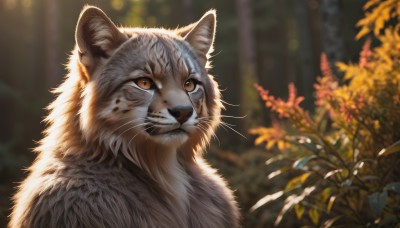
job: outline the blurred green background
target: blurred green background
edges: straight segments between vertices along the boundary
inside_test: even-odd
[[[217,10],[218,23],[212,72],[220,84],[227,109],[224,114],[246,118],[224,118],[225,122],[235,125],[234,129],[247,137],[247,140],[231,130],[222,128],[217,132],[218,140],[214,140],[207,156],[212,163],[228,180],[232,188],[236,190],[236,195],[242,209],[244,227],[270,227],[279,210],[272,203],[271,209],[250,213],[249,208],[260,198],[275,189],[281,187],[283,183],[266,182],[266,176],[272,170],[266,170],[264,161],[270,156],[262,149],[253,146],[253,138],[247,134],[249,128],[260,125],[268,125],[270,121],[269,113],[263,108],[253,85],[256,81],[278,98],[287,96],[287,83],[294,82],[298,89],[299,95],[307,97],[303,104],[306,109],[313,109],[313,84],[319,73],[319,59],[322,51],[326,52],[331,61],[350,61],[358,58],[358,53],[363,42],[355,42],[354,37],[357,31],[354,25],[362,16],[362,6],[366,0],[108,0],[80,0],[68,1],[46,0],[0,0],[0,162],[0,227],[6,226],[8,215],[10,211],[11,197],[17,185],[26,175],[24,171],[30,164],[35,156],[31,149],[41,137],[41,132],[45,126],[41,122],[46,113],[44,108],[54,98],[49,91],[60,83],[66,72],[64,65],[74,45],[74,29],[80,11],[85,4],[95,5],[103,9],[116,24],[123,26],[165,27],[172,28],[186,25],[199,19],[203,13],[212,8]],[[297,221],[283,221],[281,227],[295,226]]]

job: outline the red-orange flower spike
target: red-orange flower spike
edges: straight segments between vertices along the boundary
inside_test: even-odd
[[[368,67],[368,64],[370,59],[372,55],[371,48],[371,39],[367,39],[364,44],[361,52],[360,53],[359,66],[362,67]]]
[[[326,54],[323,52],[322,54],[321,52],[321,57],[320,64],[321,72],[322,72],[324,76],[332,77],[333,79],[333,75],[329,61]]]
[[[297,97],[297,94],[296,89],[293,83],[289,83],[289,97],[287,102],[286,102],[279,98],[277,99],[273,96],[268,96],[269,91],[265,90],[260,86],[256,84],[255,86],[256,88],[259,92],[261,96],[261,97],[265,102],[266,107],[272,108],[270,109],[280,115],[279,116],[279,117],[283,118],[288,118],[290,113],[291,112],[296,111],[296,112],[300,109],[299,105],[304,99],[304,97]]]
[[[298,106],[304,99],[304,97],[297,97],[297,93],[296,88],[293,82],[288,85],[289,95],[289,96],[287,104],[288,107],[291,108]]]
[[[331,109],[329,102],[332,99],[333,93],[338,87],[338,84],[336,80],[335,81],[333,77],[326,76],[322,76],[324,77],[318,77],[317,79],[317,83],[313,84],[316,91],[315,93],[316,97],[316,101],[315,102],[317,106],[324,107],[329,110]]]

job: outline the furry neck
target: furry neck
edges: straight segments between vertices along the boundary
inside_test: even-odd
[[[178,204],[184,213],[188,203],[188,196],[190,189],[189,177],[185,170],[183,162],[179,155],[176,148],[173,148],[156,144],[148,143],[136,144],[132,151],[137,157],[137,161],[133,162],[137,165],[158,184],[161,189],[166,192],[173,204]]]

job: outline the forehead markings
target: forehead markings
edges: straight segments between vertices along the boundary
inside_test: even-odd
[[[173,55],[176,61],[176,70],[175,68],[176,74],[182,75],[180,76],[186,78],[189,76],[190,70],[190,69],[186,63],[185,58],[186,60],[187,55],[186,51],[182,46],[179,41],[175,41],[174,43],[173,41]]]
[[[148,63],[144,66],[144,70],[151,74],[154,80],[154,81],[159,80],[157,87],[161,87],[161,81],[165,80],[167,75],[171,75],[174,79],[180,82],[182,77],[186,78],[189,74],[189,70],[184,58],[188,55],[185,47],[182,47],[181,41],[168,35],[162,34],[149,34],[148,36],[144,36],[142,41],[147,47],[148,59],[149,57]]]
[[[152,71],[154,77],[161,76],[166,73],[170,71],[171,71],[171,65],[169,59],[167,46],[163,42],[165,38],[158,36],[160,35],[153,34],[150,38],[150,43],[146,45],[148,45],[148,55],[151,66],[150,67]]]
[[[183,68],[179,68],[184,70],[183,74],[187,77],[191,76],[201,81],[200,79],[202,79],[202,74],[203,70],[202,70],[197,62],[197,57],[193,54],[191,50],[184,41],[178,40],[175,44],[175,45],[179,50],[180,66],[183,66]]]

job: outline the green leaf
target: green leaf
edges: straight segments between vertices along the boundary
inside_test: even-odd
[[[296,169],[300,169],[302,170],[307,163],[311,160],[317,158],[317,156],[316,155],[312,155],[310,156],[304,157],[298,160],[293,163],[292,168]]]
[[[378,181],[382,180],[377,176],[373,175],[365,175],[367,176],[362,176],[361,179],[363,181]]]
[[[324,179],[327,179],[332,176],[335,175],[335,174],[343,171],[343,169],[335,169],[337,170],[333,170],[327,173],[324,177]]]
[[[283,217],[289,209],[291,209],[294,205],[298,204],[302,201],[303,201],[305,197],[309,196],[316,188],[315,186],[310,186],[312,187],[306,187],[300,195],[293,194],[293,195],[288,196],[285,200],[283,208],[282,208],[277,217],[274,224],[276,225],[274,226],[278,226],[280,222],[281,222]]]
[[[358,161],[354,166],[351,172],[355,177],[358,173],[360,168],[361,169],[364,165],[365,163],[362,161]]]
[[[387,201],[387,197],[388,197],[387,191],[382,191],[384,192],[378,192],[374,193],[368,197],[370,207],[372,212],[375,217],[379,217],[382,213]]]
[[[279,155],[273,156],[273,157],[269,159],[264,163],[267,165],[269,165],[275,162],[280,161],[286,158],[286,157],[281,154]]]
[[[331,227],[338,219],[342,217],[343,216],[337,216],[335,217],[325,221],[322,227],[327,228]]]
[[[395,214],[396,215],[393,215],[385,216],[384,219],[381,220],[379,224],[379,227],[393,227],[393,224],[398,224],[399,221],[397,217],[399,216]],[[398,225],[397,226],[398,228]]]
[[[395,182],[387,184],[384,188],[385,191],[391,191],[396,193],[400,193],[400,182]]]
[[[287,167],[285,167],[283,168],[270,173],[267,177],[267,179],[271,179],[279,175],[288,171],[290,169]]]
[[[262,198],[254,205],[250,208],[250,211],[254,211],[260,207],[264,205],[281,197],[284,193],[284,191],[280,191],[273,194],[267,195]]]
[[[400,152],[400,140],[396,142],[388,147],[383,149],[379,152],[378,157],[383,156],[387,156],[394,153]]]
[[[298,143],[303,144],[309,144],[313,141],[308,137],[304,136],[297,136],[297,139]]]
[[[344,139],[345,139],[343,135],[340,135],[333,143],[334,148],[338,150],[342,147]]]
[[[347,188],[345,187],[350,187],[352,184],[352,180],[351,179],[347,179],[340,184],[341,186]]]

